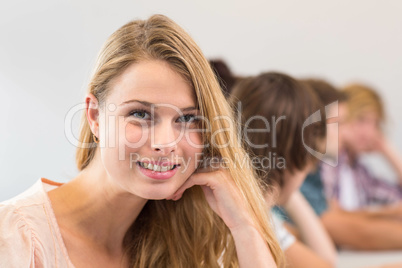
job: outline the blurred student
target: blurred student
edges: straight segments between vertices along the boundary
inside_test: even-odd
[[[322,179],[327,197],[336,200],[341,208],[347,210],[355,210],[374,205],[385,205],[400,202],[402,199],[402,160],[400,156],[389,142],[384,136],[381,127],[385,119],[385,114],[382,102],[380,96],[372,89],[363,85],[355,84],[342,89],[347,97],[347,107],[348,113],[345,122],[340,128],[340,133],[342,141],[339,148],[340,152],[337,166],[323,165],[321,172]],[[382,154],[394,168],[398,175],[399,180],[397,185],[389,183],[383,178],[377,178],[361,163],[359,158],[363,154],[370,152],[378,152]]]
[[[335,243],[339,247],[363,250],[402,249],[402,208],[401,204],[386,206],[382,206],[375,211],[366,209],[361,209],[350,211],[343,209],[338,203],[337,199],[326,198],[320,171],[323,168],[328,168],[331,166],[321,163],[320,168],[315,172],[308,175],[300,190],[311,205]],[[338,152],[343,150],[344,139],[349,139],[343,133],[348,117],[348,107],[346,91],[340,91],[325,81],[314,79],[302,80],[311,86],[317,95],[321,100],[322,105],[321,112],[325,112],[325,107],[330,107],[334,102],[338,102],[337,107],[332,105],[332,109],[337,109],[338,115],[327,120],[327,142],[326,153],[328,158],[335,158]],[[330,115],[336,115],[336,110],[327,109]]]
[[[284,74],[271,72],[244,79],[234,86],[231,97],[232,102],[237,108],[241,116],[242,132],[246,145],[249,149],[254,164],[265,188],[267,202],[271,207],[276,204],[280,204],[286,207],[290,216],[298,228],[302,243],[286,230],[280,218],[274,213],[274,223],[280,245],[284,252],[289,267],[331,267],[335,265],[336,257],[336,250],[331,240],[312,209],[300,193],[298,189],[306,176],[314,166],[315,160],[305,149],[304,143],[317,150],[325,140],[325,123],[314,124],[304,129],[304,135],[302,135],[304,121],[319,107],[317,98],[310,89],[292,78]]]
[[[344,122],[347,112],[346,95],[342,92],[338,90],[326,81],[319,79],[304,79],[300,81],[311,88],[321,101],[321,105],[319,108],[322,120],[326,122],[326,143],[324,152],[321,152],[326,155],[322,160],[332,163],[336,160],[339,150],[339,146],[342,142],[338,130]],[[301,192],[310,204],[318,216],[328,209],[328,204],[320,174],[321,170],[321,163],[319,163],[316,169],[306,177],[306,178],[300,189]]]

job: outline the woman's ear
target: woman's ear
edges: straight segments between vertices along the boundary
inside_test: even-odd
[[[99,114],[99,104],[97,98],[91,93],[90,93],[86,96],[85,100],[86,106],[86,114],[88,122],[92,132],[93,133],[99,138],[99,124],[98,120]]]

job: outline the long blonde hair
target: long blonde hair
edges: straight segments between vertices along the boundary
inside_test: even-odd
[[[123,72],[130,64],[145,60],[164,60],[181,75],[190,82],[196,94],[198,105],[202,116],[211,122],[208,131],[203,133],[204,144],[210,144],[204,151],[204,158],[217,156],[230,160],[225,163],[232,177],[247,201],[255,224],[272,252],[273,257],[279,267],[283,264],[283,254],[271,229],[266,207],[249,158],[242,147],[239,137],[232,133],[237,133],[232,109],[226,100],[207,61],[194,41],[181,27],[163,15],[155,15],[146,20],[137,20],[127,23],[111,35],[101,50],[96,67],[88,88],[88,93],[94,94],[100,103],[104,102],[110,89],[109,82]],[[132,267],[219,267],[219,258],[224,267],[238,267],[238,262],[234,242],[229,230],[219,216],[214,213],[207,203],[200,187],[192,187],[186,191],[181,199],[175,202],[166,200],[149,200],[125,236],[124,245]],[[80,132],[80,141],[84,146],[77,147],[76,162],[79,170],[85,169],[94,157],[97,147],[92,141],[92,134],[85,115],[83,115]],[[215,133],[213,144],[211,133]]]

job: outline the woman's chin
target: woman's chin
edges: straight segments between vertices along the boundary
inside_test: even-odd
[[[164,191],[156,191],[144,193],[141,197],[148,200],[162,200],[171,199],[173,196],[175,192],[174,190],[168,190]]]

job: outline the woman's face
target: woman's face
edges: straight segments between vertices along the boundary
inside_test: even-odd
[[[122,74],[112,81],[109,95],[107,96],[105,109],[100,110],[99,120],[100,156],[108,177],[118,184],[122,189],[145,199],[163,199],[172,195],[189,177],[196,169],[198,163],[201,159],[202,143],[197,121],[194,117],[200,113],[197,107],[194,90],[184,78],[172,69],[169,64],[163,61],[152,60],[135,63],[128,67]]]
[[[341,132],[345,145],[357,154],[371,151],[374,146],[376,141],[380,134],[380,120],[377,114],[373,111],[368,111],[363,113],[355,118],[345,123],[342,127],[343,128]]]

